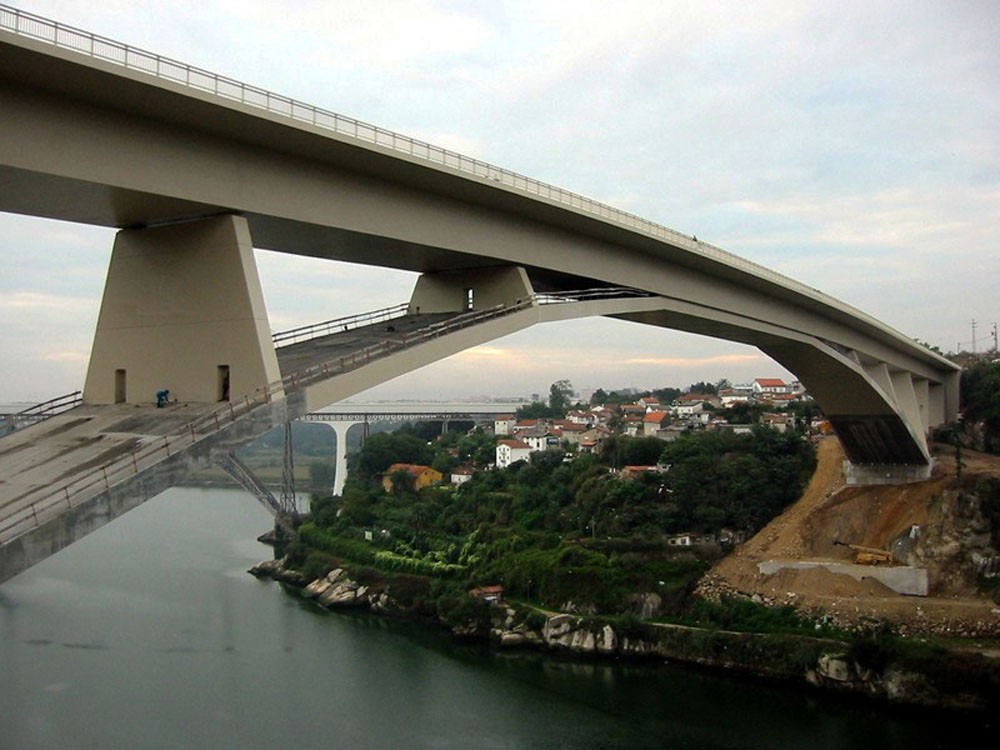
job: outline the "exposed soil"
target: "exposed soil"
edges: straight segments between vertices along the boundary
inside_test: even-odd
[[[882,620],[899,625],[901,632],[1000,637],[1000,606],[977,590],[976,560],[998,553],[989,546],[989,534],[973,497],[959,490],[953,448],[936,450],[936,465],[931,479],[919,483],[865,487],[845,486],[843,472],[844,453],[833,436],[818,443],[818,468],[801,499],[711,570],[700,583],[700,592],[708,598],[735,592],[774,604],[793,604],[812,614],[824,615],[840,625],[851,626]],[[789,560],[854,562],[854,552],[846,546],[834,544],[834,540],[877,548],[891,548],[904,563],[928,569],[930,597],[903,596],[870,577],[859,580],[821,568],[802,570],[783,569],[771,575],[760,574],[757,563],[770,560]],[[963,450],[963,488],[978,476],[1000,478],[1000,458]]]

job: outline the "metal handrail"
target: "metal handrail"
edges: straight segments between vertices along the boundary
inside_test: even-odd
[[[355,329],[364,326],[393,319],[401,316],[408,312],[409,303],[400,303],[395,305],[377,310],[307,325],[272,334],[272,341],[276,347],[285,346],[313,339],[318,337]]]
[[[307,325],[272,334],[272,340],[276,347],[281,347],[299,343],[323,336],[344,332],[376,323],[385,322],[403,317],[409,313],[410,303],[404,302],[381,309]],[[628,287],[601,287],[601,288],[559,292],[535,293],[529,298],[536,304],[543,305],[601,299],[610,299],[628,297],[652,297],[656,294]]]
[[[198,91],[207,93],[304,124],[352,138],[442,167],[490,181],[513,191],[548,200],[675,244],[692,253],[709,258],[793,290],[819,299],[835,307],[847,309],[846,305],[815,289],[763,266],[688,235],[584,196],[483,161],[282,95],[166,57],[5,5],[0,4],[0,30],[39,41]],[[859,311],[854,312],[870,322],[878,322]]]
[[[73,392],[41,402],[26,408],[18,412],[14,416],[30,418],[46,418],[78,406],[82,403],[82,392],[78,390]]]
[[[76,407],[82,403],[82,394],[80,390],[61,396],[30,406],[17,412],[0,415],[0,438],[14,433],[17,429],[19,424],[35,424],[58,414]]]

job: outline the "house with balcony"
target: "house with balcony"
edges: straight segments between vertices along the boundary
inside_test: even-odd
[[[519,439],[504,439],[497,442],[495,453],[495,462],[497,468],[505,468],[518,461],[529,459],[532,449],[530,445]]]

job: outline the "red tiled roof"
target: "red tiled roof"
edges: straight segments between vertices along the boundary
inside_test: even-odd
[[[390,475],[398,471],[405,471],[415,476],[419,476],[422,473],[431,468],[425,465],[417,465],[401,463],[397,463],[390,466],[386,473]]]
[[[506,445],[512,448],[517,449],[530,449],[530,445],[520,440],[514,439],[507,439],[498,441],[498,445]]]

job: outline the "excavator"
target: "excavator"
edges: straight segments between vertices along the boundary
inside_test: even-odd
[[[894,565],[896,562],[893,553],[889,550],[847,543],[839,540],[834,540],[833,545],[846,546],[856,553],[854,563],[862,565]]]

